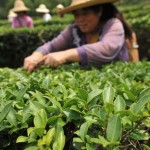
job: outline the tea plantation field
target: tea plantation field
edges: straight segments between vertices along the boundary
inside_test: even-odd
[[[150,72],[150,62],[143,61],[138,63],[128,63],[118,62],[103,66],[101,69],[93,68],[81,68],[77,63],[61,66],[57,69],[53,69],[46,67],[42,67],[38,70],[30,74],[29,74],[21,68],[16,69],[4,68],[0,68],[0,149],[3,150],[80,150],[134,150],[149,150],[150,140]]]

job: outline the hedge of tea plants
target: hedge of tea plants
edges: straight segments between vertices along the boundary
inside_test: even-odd
[[[0,21],[0,67],[7,67],[14,68],[21,67],[23,63],[24,58],[32,53],[38,47],[48,41],[51,40],[59,34],[68,24],[72,22],[73,19],[71,15],[65,15],[64,19],[57,16],[54,16],[53,19],[48,22],[45,22],[40,19],[36,19],[34,23],[34,25],[35,27],[31,29],[27,28],[12,29],[8,23],[6,25],[6,21]]]
[[[136,32],[137,36],[137,38],[139,45],[140,58],[150,60],[150,35],[149,37],[150,30],[149,25],[150,27],[150,1],[145,2],[144,0],[144,2],[138,5],[127,5],[119,7],[120,10],[128,21],[132,26],[133,30]]]
[[[147,2],[139,4],[140,5],[129,5],[121,7],[119,7],[120,10],[129,22],[130,23],[131,23],[133,27],[142,28],[140,27],[145,28],[147,28],[150,24],[150,17],[149,19],[150,15],[149,11],[150,7],[150,2],[147,1]],[[142,7],[142,11],[141,9]]]
[[[40,46],[46,42],[52,39],[60,33],[66,26],[67,25],[58,24],[60,25],[53,25],[49,27],[50,26],[43,27],[45,26],[39,26],[33,29],[23,28],[17,29],[10,29],[3,27],[2,31],[0,34],[0,67],[7,67],[14,68],[21,67],[23,63],[24,58],[32,53],[36,48]]]
[[[0,68],[0,149],[5,150],[66,150],[140,150],[149,150],[150,128],[150,62],[143,61],[138,63],[128,63],[118,62],[103,66],[101,69],[93,68],[84,68],[75,63],[61,66],[57,69],[52,69],[44,66],[30,74],[25,71],[21,68],[16,69],[4,68]]]

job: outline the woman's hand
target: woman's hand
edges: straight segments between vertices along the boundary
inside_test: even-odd
[[[42,53],[38,52],[34,52],[33,54],[29,56],[24,59],[24,69],[28,71],[26,72],[30,72],[29,73],[33,71],[37,66],[38,63],[42,60],[44,55]]]
[[[45,56],[44,57],[43,61],[45,65],[49,65],[53,68],[55,68],[62,64],[66,63],[67,62],[77,62],[79,61],[79,57],[78,53],[76,49],[69,49],[71,50],[62,51],[58,52],[50,53]]]
[[[58,52],[50,53],[45,56],[44,57],[44,64],[47,65],[52,66],[50,67],[55,68],[62,64],[66,63],[67,62],[66,57],[65,51],[60,51],[62,52]]]

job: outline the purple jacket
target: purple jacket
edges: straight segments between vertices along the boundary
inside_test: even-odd
[[[128,59],[128,50],[125,43],[125,35],[122,23],[119,19],[114,18],[107,21],[103,28],[100,32],[99,40],[95,43],[91,44],[87,44],[83,33],[80,32],[76,24],[69,25],[60,35],[55,38],[51,41],[46,43],[42,46],[36,49],[44,54],[47,54],[51,52],[53,52],[70,49],[71,48],[77,48],[77,50],[79,54],[80,60],[80,64],[83,65],[89,65],[100,66],[105,63],[110,62],[114,60],[118,60],[127,61]]]
[[[12,24],[12,28],[16,28],[25,27],[32,28],[33,26],[33,21],[31,17],[26,15],[22,16],[17,16],[13,19]]]

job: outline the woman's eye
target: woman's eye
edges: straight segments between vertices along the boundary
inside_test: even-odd
[[[89,15],[91,13],[88,11],[84,11],[80,13],[73,13],[74,17],[85,16]]]

